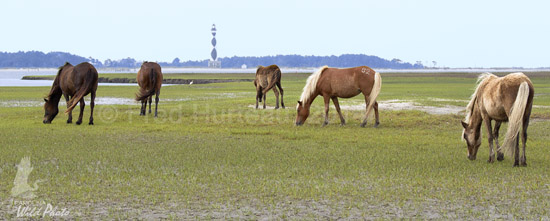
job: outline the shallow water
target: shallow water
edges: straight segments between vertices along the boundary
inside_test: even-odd
[[[442,107],[428,106],[424,106],[416,104],[417,103],[401,100],[389,100],[385,101],[379,101],[379,111],[388,110],[417,110],[429,113],[434,115],[451,114],[459,114],[460,112],[465,110],[465,108],[456,106],[447,105]],[[340,105],[341,109],[346,110],[365,110],[366,108],[365,104],[357,104],[355,105]],[[266,106],[266,109],[274,109],[274,106]],[[263,108],[263,104],[259,103],[259,109]],[[255,105],[248,105],[249,108],[255,108]],[[334,107],[331,103],[330,107],[333,109]]]

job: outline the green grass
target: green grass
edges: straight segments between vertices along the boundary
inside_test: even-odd
[[[466,144],[460,141],[462,115],[431,115],[418,111],[380,111],[380,128],[372,128],[372,118],[366,128],[358,127],[365,112],[343,110],[348,125],[341,127],[333,107],[330,113],[331,125],[320,127],[323,120],[322,98],[314,102],[311,115],[303,127],[294,127],[295,105],[308,74],[290,74],[282,76],[287,109],[271,110],[256,110],[252,108],[255,92],[251,82],[167,86],[162,88],[158,117],[139,117],[139,105],[96,105],[95,126],[66,124],[66,116],[60,113],[50,126],[42,124],[41,98],[48,92],[49,87],[0,87],[0,132],[0,186],[1,216],[14,219],[15,213],[7,207],[16,171],[15,165],[25,156],[30,156],[34,169],[28,181],[42,180],[35,199],[71,208],[74,217],[127,219],[139,217],[177,219],[188,217],[254,219],[269,217],[283,219],[353,218],[390,219],[400,218],[517,219],[549,219],[550,179],[547,170],[550,166],[550,156],[548,152],[550,117],[550,78],[543,76],[531,76],[536,92],[533,120],[530,126],[527,154],[528,168],[512,168],[512,160],[488,164],[487,142],[485,136],[476,161],[466,160]],[[383,74],[383,87],[378,101],[398,99],[434,106],[453,105],[464,106],[475,85],[475,77],[463,74],[391,74]],[[98,97],[133,98],[138,87],[118,86],[99,86]],[[242,78],[241,74],[210,74],[204,76],[215,78]],[[34,101],[30,106],[5,106],[16,101]],[[340,101],[342,105],[363,102],[362,97]],[[267,97],[269,106],[274,106],[274,97],[271,91]],[[89,110],[87,105],[83,124],[88,122]]]

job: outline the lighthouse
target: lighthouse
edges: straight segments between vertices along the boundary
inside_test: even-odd
[[[217,44],[216,37],[216,32],[217,32],[215,24],[213,24],[211,29],[212,37],[213,35],[211,42],[212,46],[212,50],[210,54],[211,56],[211,60],[209,60],[208,65],[209,68],[221,68],[221,61],[217,60],[217,55],[216,44]]]

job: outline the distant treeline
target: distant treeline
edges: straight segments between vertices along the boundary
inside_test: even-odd
[[[261,65],[268,66],[266,65],[276,64],[281,67],[318,67],[326,65],[333,67],[349,67],[365,65],[375,68],[410,69],[415,68],[425,68],[421,63],[412,64],[396,59],[388,60],[375,56],[359,54],[346,54],[338,56],[313,56],[291,55],[261,56],[263,57],[237,56],[220,58],[221,63],[223,68],[240,68],[244,65],[251,68]],[[91,57],[87,58],[63,52],[55,52],[45,53],[37,51],[31,51],[27,52],[17,52],[13,53],[5,52],[0,52],[0,68],[33,68],[58,67],[62,65],[66,62],[76,64],[87,61],[98,67],[140,67],[142,62],[129,57],[124,59],[116,60],[108,59],[102,62]],[[208,59],[193,61],[181,61],[177,57],[171,62],[157,62],[164,67],[208,67]]]

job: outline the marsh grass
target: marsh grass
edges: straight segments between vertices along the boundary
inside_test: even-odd
[[[179,219],[187,217],[210,219],[229,218],[244,219],[275,218],[283,219],[300,218],[382,218],[549,219],[550,180],[547,170],[550,165],[548,150],[550,119],[549,108],[535,108],[533,114],[538,120],[530,124],[527,154],[528,167],[513,168],[511,159],[489,164],[487,142],[485,136],[476,161],[468,161],[466,146],[460,139],[462,115],[430,115],[420,111],[380,111],[380,128],[372,128],[372,116],[367,128],[358,127],[365,112],[344,110],[347,126],[341,126],[333,108],[330,113],[330,124],[322,128],[323,114],[322,98],[314,102],[311,115],[303,127],[294,127],[295,111],[294,104],[299,96],[307,74],[295,74],[283,79],[287,109],[271,110],[256,110],[247,106],[254,103],[254,89],[251,82],[167,86],[162,88],[158,119],[150,116],[139,117],[139,105],[97,105],[94,126],[66,124],[66,116],[60,113],[50,126],[42,124],[42,106],[20,107],[0,107],[0,200],[8,202],[16,171],[15,166],[23,156],[30,156],[34,169],[29,178],[29,184],[38,179],[44,180],[36,192],[37,199],[71,207],[75,217],[125,219],[138,218],[158,218]],[[465,105],[462,100],[467,100],[473,89],[476,79],[457,76],[390,77],[383,77],[383,88],[379,100],[411,100],[426,105]],[[49,87],[0,87],[0,101],[40,100]],[[550,106],[550,79],[532,78],[537,94],[535,105]],[[132,98],[138,87],[100,86],[98,96]],[[4,218],[14,218],[14,211],[2,205],[0,212]],[[274,103],[274,95],[268,92],[268,105]],[[89,117],[88,105],[84,115],[84,125]],[[354,98],[345,102],[360,102],[363,98]]]

